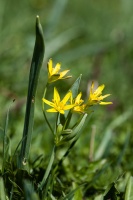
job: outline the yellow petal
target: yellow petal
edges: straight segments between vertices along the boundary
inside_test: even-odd
[[[111,95],[112,94],[105,94],[107,95],[103,95],[102,98],[103,99]]]
[[[54,107],[54,103],[49,101],[44,98],[42,98],[43,102],[44,102],[49,105],[53,107]]]
[[[73,77],[71,76],[65,76],[67,77],[58,78],[61,79],[68,79]]]
[[[69,71],[71,70],[63,70],[65,71],[60,72],[60,79],[65,76],[68,72]]]
[[[73,108],[73,112],[82,113],[84,113],[86,108],[86,104],[84,104],[80,106],[76,106]]]
[[[92,81],[91,88],[92,91],[94,87],[94,81]]]
[[[58,92],[55,86],[54,89],[54,101],[57,103],[61,102],[60,101],[60,97]]]
[[[101,95],[102,92],[105,86],[104,84],[100,86],[95,90],[94,95],[98,96]]]
[[[64,110],[59,110],[60,113],[63,114],[65,113]]]
[[[82,103],[84,101],[81,99],[82,93],[80,92],[77,96],[75,100],[75,104],[79,104],[78,105]]]
[[[52,64],[52,59],[49,59],[49,63],[48,61],[47,65],[49,76],[53,75],[52,74],[52,69],[53,71]]]
[[[98,104],[102,105],[106,105],[113,104],[112,102],[101,102]]]
[[[64,110],[69,110],[75,106],[74,104],[72,105],[66,105],[64,106]]]
[[[50,109],[45,110],[48,112],[59,112],[54,108],[52,108]]]
[[[70,98],[72,94],[71,90],[70,92],[68,92],[65,96],[62,101],[63,104],[65,105],[69,98]]]
[[[52,75],[57,74],[59,72],[61,64],[59,63],[57,63],[55,67],[54,69],[53,67]]]

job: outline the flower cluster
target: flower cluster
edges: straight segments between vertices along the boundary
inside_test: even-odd
[[[60,96],[58,91],[54,86],[54,91],[53,98],[51,102],[44,98],[42,99],[44,103],[45,103],[52,107],[53,108],[48,109],[47,112],[57,112],[63,114],[65,114],[66,109],[67,110],[71,110],[72,112],[81,113],[86,113],[88,112],[88,108],[97,104],[104,105],[112,104],[112,102],[104,102],[103,99],[104,99],[109,96],[110,96],[110,94],[102,95],[102,91],[104,90],[105,86],[104,84],[99,86],[95,91],[94,88],[94,82],[92,82],[90,89],[89,98],[88,96],[87,100],[85,104],[84,101],[81,97],[82,97],[82,93],[80,92],[74,99],[73,96],[72,91],[69,91],[61,101]],[[51,83],[56,81],[60,79],[66,79],[72,77],[70,76],[65,76],[68,72],[70,70],[67,70],[60,72],[60,68],[61,66],[58,62],[54,68],[53,66],[52,59],[50,59],[48,63],[48,83]]]

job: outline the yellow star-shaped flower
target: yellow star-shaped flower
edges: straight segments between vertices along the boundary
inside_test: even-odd
[[[102,92],[105,87],[105,85],[104,84],[100,85],[94,92],[94,82],[92,82],[90,90],[90,94],[88,99],[88,103],[87,104],[91,106],[95,104],[105,105],[112,104],[112,102],[103,102],[102,100],[107,97],[111,95],[109,94],[107,94],[102,96]]]
[[[71,76],[65,76],[68,72],[69,71],[71,70],[65,70],[61,72],[59,72],[61,68],[61,64],[59,63],[56,64],[54,68],[53,65],[52,59],[50,59],[47,65],[48,73],[48,83],[51,83],[56,81],[60,79],[67,79],[73,77]]]
[[[73,92],[69,91],[62,100],[61,102],[60,97],[60,96],[56,88],[54,88],[54,93],[52,102],[49,101],[44,98],[42,99],[43,101],[44,102],[53,108],[47,110],[47,112],[58,112],[62,114],[66,113],[65,112],[65,110],[68,110],[74,107],[74,104],[70,104],[68,105],[67,103],[70,98],[71,98],[72,93]]]
[[[81,99],[82,93],[80,92],[77,96],[74,101],[75,106],[74,107],[72,110],[72,112],[82,113],[86,112],[85,111],[86,104],[83,104],[84,100]]]

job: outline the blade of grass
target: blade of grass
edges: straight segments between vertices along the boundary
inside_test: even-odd
[[[132,200],[133,198],[133,177],[131,176],[128,181],[126,190],[125,194],[125,198],[123,199],[128,200]]]
[[[70,28],[70,29],[63,32],[54,37],[55,38],[50,39],[50,41],[46,41],[47,50],[45,56],[45,60],[46,62],[48,58],[52,56],[64,46],[68,44],[71,41],[76,38],[80,35],[81,35],[81,27],[73,27],[75,28]],[[62,60],[61,56],[60,59],[58,60],[59,59],[55,59],[59,61],[60,60]]]
[[[80,74],[80,75],[76,80],[72,86],[71,85],[70,91],[72,91],[73,97],[74,99],[78,94],[79,88],[82,76],[82,74]]]
[[[42,199],[45,200],[46,200],[46,199],[48,192],[49,188],[51,185],[52,175],[50,174],[49,176],[45,187],[45,191],[42,191],[44,194]],[[42,197],[42,192],[40,196]]]
[[[117,159],[116,164],[119,165],[121,164],[123,157],[128,147],[130,140],[130,131],[128,130],[126,134],[125,142],[124,143],[123,148],[120,153]]]
[[[4,184],[3,179],[4,178],[0,177],[0,199],[2,200],[6,200],[7,199],[6,196]]]
[[[39,16],[37,16],[36,19],[36,39],[35,44],[31,66],[29,78],[29,84],[28,89],[27,102],[26,109],[24,126],[23,135],[22,143],[21,150],[19,158],[18,166],[21,168],[23,168],[25,164],[26,165],[29,154],[30,144],[31,144],[32,132],[34,120],[34,112],[35,98],[38,81],[39,77],[40,69],[42,65],[44,54],[44,42],[43,31],[40,23]]]
[[[110,52],[114,46],[115,47],[117,45],[117,41],[116,43],[108,42],[100,42],[95,44],[91,44],[89,43],[84,45],[84,44],[80,46],[64,52],[59,55],[56,56],[57,61],[58,60],[61,60],[63,57],[63,61],[66,62],[70,62],[80,59],[82,57],[91,56],[104,52]]]
[[[75,193],[77,191],[82,187],[86,185],[86,183],[84,183],[82,184],[68,193],[65,197],[59,199],[62,200],[72,200]]]
[[[2,169],[2,173],[4,173],[5,165],[5,163],[7,159],[9,156],[9,145],[10,141],[7,135],[8,126],[9,118],[10,106],[7,112],[5,124],[4,130],[3,143],[3,158]]]
[[[54,147],[51,154],[50,160],[45,173],[43,178],[38,188],[39,191],[42,191],[46,182],[47,179],[49,175],[52,168],[53,162],[54,162],[55,152],[55,147]]]
[[[39,198],[37,194],[35,192],[31,183],[32,182],[30,182],[26,180],[25,179],[24,184],[25,198],[25,200],[39,200]]]
[[[105,131],[105,134],[103,135],[103,139],[97,150],[95,154],[95,158],[96,160],[101,158],[104,153],[105,152],[108,145],[111,139],[112,133],[113,133],[113,129],[114,129],[119,126],[127,120],[132,114],[132,109],[129,109],[129,110],[122,114],[112,121]]]
[[[48,25],[46,29],[47,31],[46,33],[49,37],[51,34],[52,32],[53,34],[53,31],[57,26],[60,20],[62,20],[62,17],[64,10],[66,7],[68,0],[62,0],[64,1],[60,0],[56,0],[55,2],[54,0],[53,8],[51,10],[50,14],[48,18],[48,22],[47,23]]]

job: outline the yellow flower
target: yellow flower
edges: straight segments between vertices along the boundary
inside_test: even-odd
[[[42,99],[43,101],[44,102],[53,108],[47,110],[47,112],[58,112],[62,114],[66,113],[65,112],[65,110],[68,110],[74,107],[74,104],[69,104],[71,105],[66,104],[69,99],[71,98],[72,93],[73,92],[69,91],[62,100],[61,102],[60,97],[60,96],[56,88],[54,88],[54,94],[52,102],[49,101],[44,98]]]
[[[86,112],[86,104],[81,104],[83,105],[75,106],[72,111],[72,112],[76,112],[81,114]]]
[[[83,104],[84,100],[81,99],[82,93],[80,92],[77,96],[74,101],[75,106],[74,107],[72,110],[72,112],[83,113],[85,112],[86,104]]]
[[[90,95],[88,101],[88,103],[87,104],[91,106],[92,105],[96,104],[105,105],[112,104],[112,102],[103,102],[102,100],[107,97],[111,95],[109,94],[107,94],[102,96],[102,92],[105,87],[105,85],[104,84],[99,86],[94,92],[94,82],[92,82],[90,90]]]
[[[49,83],[54,82],[60,79],[67,79],[73,77],[71,76],[66,76],[65,78],[65,76],[68,72],[69,71],[71,70],[65,70],[61,72],[59,72],[61,67],[61,64],[59,63],[56,64],[54,68],[53,65],[52,59],[50,59],[47,65],[48,73],[48,81]]]

